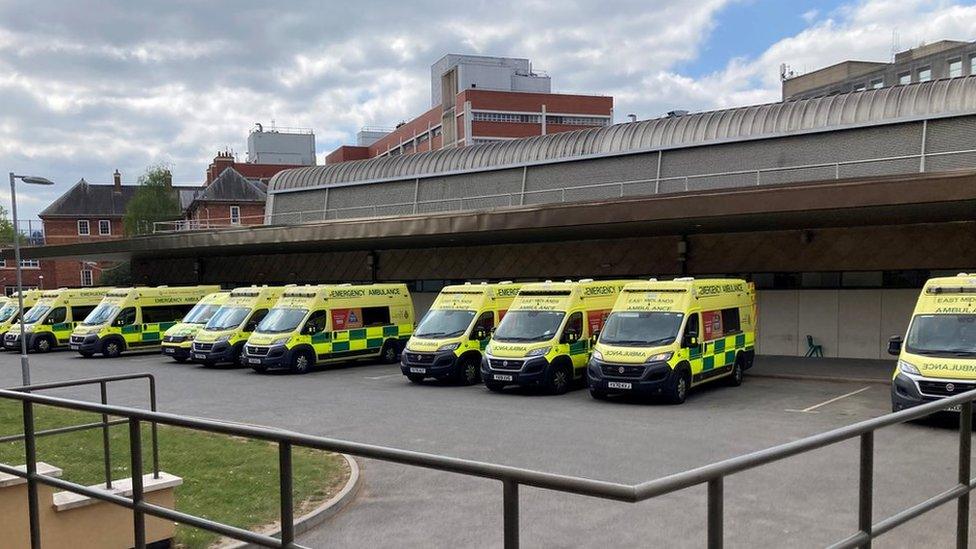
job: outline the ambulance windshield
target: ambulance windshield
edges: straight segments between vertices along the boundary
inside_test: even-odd
[[[502,320],[492,338],[496,341],[513,342],[523,342],[546,341],[553,339],[558,332],[560,325],[565,313],[560,311],[546,311],[518,310],[508,312]]]
[[[683,313],[669,312],[629,312],[619,311],[610,314],[600,335],[600,343],[612,345],[645,347],[671,344],[677,336],[683,317]]]
[[[413,334],[419,338],[444,338],[461,336],[467,329],[477,312],[469,310],[443,310],[431,309],[424,317]]]
[[[206,324],[220,308],[220,306],[215,304],[198,303],[184,318],[182,322],[190,324]]]
[[[47,305],[36,305],[29,310],[25,315],[23,321],[24,324],[33,324],[43,319],[46,314],[51,310],[51,307]]]
[[[909,353],[937,356],[976,356],[976,314],[934,314],[915,316],[911,324],[906,343],[906,349]]]
[[[14,301],[3,306],[0,310],[0,322],[4,322],[12,318],[16,312],[18,306]]]
[[[107,304],[103,303],[98,305],[84,320],[82,324],[87,326],[100,325],[105,324],[112,320],[119,311],[120,310],[118,306],[114,304]]]
[[[259,324],[255,331],[259,333],[285,333],[295,331],[308,312],[308,309],[284,308],[273,308],[269,312]]]
[[[221,307],[213,317],[206,324],[205,329],[212,331],[226,330],[238,327],[246,318],[251,309],[247,307]]]

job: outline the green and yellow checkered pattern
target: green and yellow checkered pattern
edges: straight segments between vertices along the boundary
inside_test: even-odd
[[[409,339],[413,329],[413,324],[402,324],[398,325],[389,325],[330,332],[326,331],[311,336],[311,343],[318,357],[322,359],[334,358],[330,355],[353,354],[367,354],[374,352],[379,353],[385,341],[392,338],[403,340]]]
[[[126,343],[126,347],[135,347],[142,348],[161,344],[162,336],[164,332],[177,323],[176,321],[145,324],[133,324],[122,327],[119,331]]]
[[[693,375],[728,366],[734,363],[736,352],[750,350],[754,347],[754,332],[748,332],[731,335],[711,341],[705,342],[697,349],[692,350],[689,359]]]

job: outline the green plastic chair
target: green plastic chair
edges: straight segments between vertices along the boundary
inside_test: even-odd
[[[811,335],[807,335],[808,349],[804,357],[824,357],[822,345],[818,344],[815,344],[813,337]]]

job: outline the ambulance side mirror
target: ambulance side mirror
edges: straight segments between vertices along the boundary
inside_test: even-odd
[[[592,343],[596,343],[597,342],[599,338],[600,332],[599,330],[594,330],[590,338]]]
[[[565,330],[563,338],[566,343],[574,343],[578,341],[580,337],[580,334],[574,330]]]
[[[488,331],[483,327],[477,327],[474,331],[472,335],[472,339],[480,341],[488,338]]]
[[[900,336],[893,336],[889,339],[887,352],[891,355],[897,356],[900,354],[903,342],[903,338]]]
[[[694,347],[699,345],[699,340],[697,336],[686,336],[683,346],[686,347]]]

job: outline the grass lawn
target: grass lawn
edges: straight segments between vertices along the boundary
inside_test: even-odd
[[[267,443],[159,425],[160,470],[182,477],[185,483],[176,489],[177,510],[244,528],[253,529],[275,522],[279,516],[278,473],[278,447]],[[104,483],[101,428],[80,432],[40,437],[37,444],[38,459],[63,469],[65,480],[87,485]],[[293,455],[295,515],[330,497],[344,485],[350,473],[342,456],[294,447]],[[100,421],[99,415],[40,406],[34,406],[37,430]],[[128,425],[122,424],[111,428],[111,438],[113,479],[129,478]],[[20,402],[0,400],[0,436],[23,433],[23,426]],[[203,549],[214,543],[218,536],[192,527],[178,526],[175,540],[178,546]],[[25,461],[23,443],[0,443],[0,462],[20,466]],[[152,472],[151,436],[148,425],[144,427],[143,438],[144,473]]]

